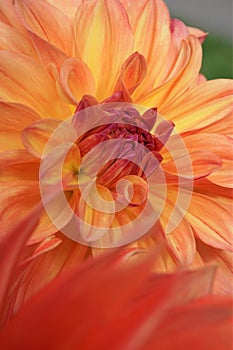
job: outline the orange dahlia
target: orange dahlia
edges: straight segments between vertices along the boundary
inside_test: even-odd
[[[3,240],[15,226],[15,221],[27,215],[35,205],[43,199],[46,210],[42,211],[40,220],[21,251],[20,272],[10,289],[7,315],[12,313],[27,299],[61,272],[74,266],[88,256],[101,253],[104,248],[125,244],[147,252],[162,241],[166,247],[154,261],[154,271],[171,272],[181,268],[196,268],[213,262],[219,266],[215,286],[216,293],[232,291],[231,266],[232,237],[231,199],[232,139],[230,133],[232,107],[232,81],[224,79],[208,81],[200,74],[202,55],[201,44],[205,37],[204,32],[187,26],[177,19],[170,19],[168,9],[162,0],[142,0],[138,2],[119,0],[63,1],[2,0],[1,5],[0,68],[1,148],[1,223]],[[72,235],[66,233],[72,217]],[[65,208],[61,199],[65,200]]]

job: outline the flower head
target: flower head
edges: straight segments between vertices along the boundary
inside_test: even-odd
[[[232,140],[229,135],[230,117],[232,110],[232,80],[207,81],[200,73],[202,54],[201,44],[205,36],[202,31],[187,27],[181,21],[171,18],[163,0],[139,1],[113,0],[69,1],[66,6],[58,1],[4,0],[1,4],[0,98],[2,142],[1,165],[2,228],[4,237],[14,227],[15,215],[22,217],[45,196],[45,207],[39,223],[28,240],[21,258],[24,266],[33,261],[30,269],[20,278],[28,280],[28,292],[23,299],[27,299],[63,269],[68,269],[91,254],[95,255],[101,252],[99,248],[128,243],[140,249],[149,250],[161,241],[166,241],[167,249],[155,263],[154,270],[173,271],[182,267],[192,268],[215,262],[220,265],[216,286],[217,291],[229,291],[232,287],[230,278],[232,245],[231,241],[230,188],[232,184],[229,170],[232,160]],[[79,242],[91,245],[93,249],[70,240],[70,227]],[[60,189],[55,194],[53,185]]]

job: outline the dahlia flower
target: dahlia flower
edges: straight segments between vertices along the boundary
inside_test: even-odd
[[[232,266],[231,195],[232,139],[230,133],[232,107],[232,81],[225,79],[207,81],[200,73],[202,58],[202,43],[206,34],[200,30],[188,27],[178,19],[170,19],[168,9],[162,0],[141,0],[137,2],[122,0],[61,1],[3,0],[0,5],[0,49],[0,65],[1,151],[1,224],[3,241],[14,229],[16,221],[30,216],[31,209],[41,201],[41,191],[45,206],[38,223],[20,251],[20,272],[12,280],[4,317],[9,318],[24,302],[63,271],[71,269],[88,256],[101,254],[105,248],[127,243],[128,247],[148,252],[163,241],[166,247],[154,261],[153,270],[159,272],[171,272],[185,268],[191,269],[214,263],[219,266],[214,287],[215,292],[230,292],[232,288]],[[69,236],[65,228],[69,227],[71,210],[80,221],[75,229],[78,239]],[[57,194],[51,195],[57,185],[67,204],[65,211]],[[93,185],[93,179],[96,186],[89,188],[86,197],[82,195],[85,184]],[[129,238],[123,226],[130,227]],[[108,141],[115,146],[109,148],[104,146]],[[150,222],[153,212],[156,218]]]
[[[150,271],[159,249],[142,260],[137,260],[137,252],[133,249],[115,251],[96,258],[87,260],[81,265],[66,273],[62,272],[57,279],[48,284],[43,290],[28,301],[0,332],[0,347],[6,350],[22,348],[27,349],[119,349],[181,349],[186,349],[191,345],[199,350],[216,349],[227,350],[231,348],[232,334],[232,300],[230,296],[211,295],[211,291],[216,267],[210,266],[194,271],[185,271],[172,274],[157,274]],[[1,291],[5,289],[13,276],[19,272],[18,254],[37,223],[41,209],[39,205],[26,218],[22,219],[4,240],[5,255],[0,258],[3,263],[0,276],[3,283]],[[3,292],[0,296],[0,304],[3,305],[7,297]],[[12,249],[12,239],[14,239],[14,249]]]

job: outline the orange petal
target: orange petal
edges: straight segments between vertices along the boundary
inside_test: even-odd
[[[170,252],[175,258],[182,267],[187,267],[192,264],[195,254],[196,250],[196,246],[194,236],[192,229],[190,225],[187,220],[182,220],[178,226],[171,233],[165,234],[164,238],[166,239],[168,248]],[[161,223],[166,227],[167,220],[163,221],[164,216],[166,216],[168,212],[168,203],[166,203],[165,209],[160,219]],[[171,209],[169,208],[169,214]]]
[[[63,147],[61,145],[69,142],[72,143],[76,140],[76,133],[73,127],[68,123],[59,121],[55,119],[42,119],[29,126],[22,131],[22,140],[24,145],[29,152],[37,157],[41,157],[44,151],[49,152],[57,146]],[[45,151],[45,146],[49,140],[49,142]],[[50,139],[51,135],[53,137]]]
[[[25,0],[23,1],[15,1],[14,4],[17,13],[22,22],[26,28],[50,43],[62,51],[64,51],[67,55],[72,56],[74,49],[73,45],[74,43],[74,39],[72,27],[67,17],[63,15],[63,13],[55,7],[51,5],[47,2],[39,0],[35,2],[31,0]]]
[[[16,102],[21,103],[35,110],[41,117],[64,118],[67,114],[67,108],[65,104],[59,101],[55,86],[53,81],[46,71],[39,65],[29,58],[25,56],[11,52],[5,51],[0,51],[0,58],[1,67],[0,72],[0,78],[2,83],[0,87],[0,98],[10,102]]]
[[[40,243],[29,258],[21,263],[20,267],[22,271],[21,275],[16,277],[13,289],[17,297],[17,302],[14,306],[14,313],[29,299],[37,293],[52,280],[60,274],[70,270],[78,266],[83,259],[88,250],[88,248],[77,243],[60,234],[58,235],[49,237]]]
[[[145,59],[142,55],[137,52],[135,52],[129,57],[123,65],[121,69],[121,73],[115,88],[115,91],[121,91],[125,90],[130,94],[132,94],[137,87],[138,87],[145,77],[147,68]]]
[[[185,154],[180,156],[177,156],[175,160],[169,161],[163,164],[163,168],[166,172],[165,174],[169,183],[173,183],[175,180],[174,175],[177,176],[177,180],[184,178],[194,179],[198,179],[207,176],[221,168],[222,162],[220,157],[214,153],[207,151],[196,151],[189,154]],[[178,170],[176,169],[179,165]]]
[[[7,50],[26,55],[35,59],[37,59],[37,56],[32,44],[28,38],[20,33],[14,28],[13,28],[9,25],[2,22],[0,22],[0,49],[3,50]]]
[[[38,160],[33,156],[25,150],[11,150],[4,152],[0,153],[0,180],[3,181],[29,180],[34,181],[38,180],[39,174],[39,168],[40,164]]]
[[[76,203],[74,203],[74,210],[76,214],[81,220],[79,220],[79,227],[81,239],[85,242],[93,242],[97,241],[103,237],[107,232],[109,227],[110,227],[114,217],[114,213],[108,210],[108,203],[112,202],[113,198],[111,192],[105,187],[97,184],[96,188],[97,192],[91,191],[87,196],[87,198],[83,197],[83,195],[77,197],[77,195],[75,192],[76,199]]]
[[[209,180],[217,185],[229,188],[233,188],[233,161],[231,160],[225,160],[225,158],[222,162],[222,164],[221,168],[209,176],[208,177]]]
[[[42,208],[42,204],[40,204],[31,209],[28,214],[15,223],[12,228],[8,228],[7,233],[1,240],[1,247],[0,262],[1,270],[0,268],[1,277],[0,300],[0,306],[1,314],[0,325],[4,322],[4,317],[6,317],[5,310],[5,305],[8,295],[11,280],[14,273],[18,266],[18,259],[21,251],[27,239],[33,231],[37,224],[39,219]],[[14,243],[12,246],[12,241]]]
[[[230,212],[225,209],[214,200],[208,197],[194,192],[192,198],[188,211],[186,216],[193,228],[195,233],[199,239],[208,245],[216,248],[229,250],[233,251],[232,242],[232,218]]]
[[[231,80],[223,79],[219,79],[217,80],[207,81],[197,86],[184,94],[167,106],[165,106],[159,111],[169,119],[173,120],[179,132],[200,129],[218,121],[221,126],[222,122],[220,121],[232,111],[232,97],[233,89]],[[216,130],[218,127],[216,124]]]
[[[62,0],[47,0],[48,4],[49,3],[60,10],[62,12],[70,19],[72,19],[74,16],[77,9],[83,1],[84,0],[66,0],[65,2]]]
[[[137,7],[133,1],[131,3],[127,10],[130,22],[133,29],[135,41],[134,50],[142,54],[146,60],[148,69],[146,77],[143,82],[135,92],[134,98],[137,99],[141,95],[148,91],[153,85],[158,75],[164,64],[168,53],[170,41],[170,16],[166,4],[160,0],[155,0],[151,1],[143,0],[137,3]],[[154,108],[154,104],[149,106]]]
[[[117,78],[120,72],[120,68],[126,59],[131,54],[133,47],[133,35],[128,20],[127,15],[120,1],[103,0],[99,1],[85,1],[77,10],[75,21],[75,31],[78,50],[82,59],[88,66],[92,72],[96,83],[97,88],[96,97],[101,100],[112,95]]]
[[[219,156],[222,160],[222,164],[220,168],[215,172],[209,176],[209,180],[221,186],[229,187],[233,186],[232,176],[233,162],[233,144],[232,140],[228,137],[222,135],[214,134],[199,133],[192,135],[188,135],[183,138],[190,152],[200,149],[211,149],[211,151]]]
[[[95,84],[94,79],[90,70],[85,63],[80,60],[73,58],[65,60],[61,67],[60,74],[60,79],[61,85],[70,101],[70,103],[77,105],[79,101],[85,94],[95,95]]]
[[[202,258],[205,264],[217,264],[218,266],[217,272],[214,285],[214,292],[218,294],[232,294],[233,290],[233,284],[232,277],[233,269],[232,262],[233,256],[232,252],[229,252],[225,250],[222,250],[211,247],[204,244],[201,241],[197,240],[197,247],[198,251]]]
[[[24,148],[21,139],[21,130],[30,124],[41,118],[37,115],[34,111],[27,107],[19,104],[0,101],[1,117],[0,131],[1,133],[0,146],[0,150],[3,151],[10,149]]]
[[[40,158],[43,153],[44,148],[50,137],[54,131],[58,128],[61,123],[62,122],[54,119],[43,119],[29,126],[22,131],[22,141],[26,149],[32,154],[36,157]]]
[[[184,94],[184,93],[189,87],[197,77],[201,67],[202,55],[201,45],[195,37],[189,36],[187,40],[183,41],[178,58],[173,68],[170,79],[165,83],[158,87],[154,89],[143,97],[137,102],[148,107],[153,106],[158,107],[159,112],[167,116],[164,112],[164,107],[165,109],[168,104],[172,104],[175,99]]]

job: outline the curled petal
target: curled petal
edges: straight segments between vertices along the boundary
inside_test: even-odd
[[[188,27],[188,29],[191,35],[193,35],[197,37],[201,43],[202,44],[205,40],[208,34],[208,33],[205,32],[198,28],[192,27]]]
[[[61,85],[65,92],[71,103],[78,104],[78,101],[86,94],[95,94],[95,83],[91,72],[87,66],[80,60],[74,58],[70,58],[65,61],[62,66],[60,72],[60,77]]]
[[[115,91],[118,91],[125,90],[131,95],[134,91],[140,84],[142,82],[146,75],[146,70],[147,68],[145,59],[142,55],[137,52],[135,52],[129,57],[123,65],[121,69],[121,73],[117,83],[115,87]]]

